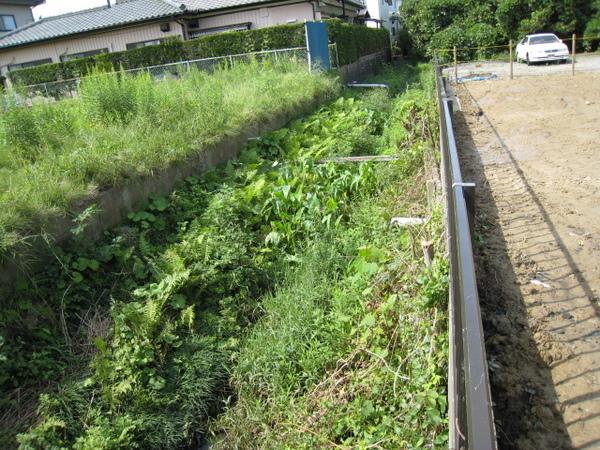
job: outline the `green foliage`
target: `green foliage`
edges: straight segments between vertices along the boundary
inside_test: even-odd
[[[41,143],[42,137],[39,129],[37,125],[36,116],[24,108],[12,108],[2,115],[2,127],[4,130],[3,136],[6,147],[13,147],[22,159],[33,161],[37,155],[36,151]]]
[[[447,266],[444,260],[437,260],[431,270],[419,262],[420,254],[413,251],[413,238],[408,230],[397,232],[388,226],[390,213],[406,208],[413,210],[426,202],[423,190],[415,197],[409,193],[420,178],[424,155],[432,136],[423,122],[435,121],[435,104],[431,96],[430,73],[421,80],[408,77],[405,71],[404,78],[428,86],[424,92],[414,89],[392,101],[393,116],[388,118],[378,151],[389,151],[393,147],[401,161],[375,168],[378,182],[374,190],[360,197],[351,210],[348,221],[307,248],[275,293],[267,295],[261,302],[264,315],[243,341],[236,358],[232,381],[237,400],[212,425],[215,448],[261,449],[266,448],[304,449],[338,447],[347,448],[445,448],[447,439],[445,380],[447,349],[445,308],[447,299]],[[436,208],[423,232],[442,246],[441,208]]]
[[[325,21],[328,25],[328,30],[330,41],[337,44],[337,49],[339,57],[339,65],[345,65],[354,62],[361,56],[383,50],[389,50],[390,47],[389,34],[385,29],[374,29],[363,26],[358,26],[346,23],[338,19],[329,19]]]
[[[470,0],[466,2],[455,0],[405,0],[402,5],[400,13],[415,45],[416,50],[431,57],[436,49],[446,49],[440,56],[448,57],[448,50],[454,46],[474,49],[460,53],[460,58],[487,57],[497,50],[477,50],[477,47],[500,45],[507,45],[509,39],[517,40],[527,34],[537,32],[554,32],[561,36],[567,36],[574,32],[580,35],[585,31],[586,25],[590,20],[593,8],[590,2],[585,0],[504,0],[496,1],[488,0],[481,2]]]
[[[132,69],[181,61],[246,53],[272,49],[304,47],[306,43],[303,24],[291,24],[251,30],[221,33],[185,41],[177,39],[169,39],[159,45],[146,47],[119,52],[107,53],[60,63],[48,64],[11,72],[11,80],[18,85],[32,85],[55,81],[77,78],[90,74],[97,70],[107,70]],[[349,24],[337,19],[327,19],[331,43],[337,43],[341,65],[356,61],[359,56],[389,48],[389,36],[385,31]]]
[[[306,45],[303,24],[294,24],[290,25],[282,25],[239,32],[229,32],[212,35],[191,40],[184,43],[182,54],[178,56],[179,60],[190,60],[203,58],[247,53],[273,49],[284,48],[302,47]]]
[[[129,215],[129,221],[94,244],[79,239],[69,249],[53,248],[55,258],[38,277],[18,283],[18,289],[0,308],[0,385],[3,393],[51,382],[58,387],[40,396],[37,422],[17,437],[21,449],[177,449],[195,446],[210,430],[220,438],[220,448],[322,448],[332,444],[359,449],[377,444],[385,448],[443,448],[447,438],[445,408],[447,266],[439,259],[427,269],[414,245],[425,237],[443,248],[441,209],[428,212],[422,174],[425,155],[437,143],[431,68],[405,66],[400,74],[387,68],[378,78],[381,82],[394,78],[392,93],[353,91],[307,118],[253,141],[238,159],[198,177],[190,177],[168,197],[151,197],[146,208]],[[361,154],[396,154],[400,160],[384,164],[324,164],[326,157]],[[430,215],[428,224],[414,231],[389,228],[390,215],[409,213]],[[94,207],[77,217],[76,224],[82,227],[93,215]],[[18,409],[5,394],[1,406]],[[208,82],[209,78],[199,74],[194,83]],[[109,126],[121,126],[109,115]]]
[[[154,82],[148,74],[134,75],[96,72],[81,82],[79,99],[49,104],[35,104],[30,107],[11,106],[0,118],[0,243],[0,254],[7,251],[25,235],[39,233],[42,225],[57,214],[66,215],[75,201],[85,198],[99,188],[108,187],[127,179],[154,173],[201,151],[205,147],[255,124],[295,111],[299,106],[315,99],[327,99],[338,90],[337,81],[324,75],[307,73],[305,65],[291,61],[261,64],[253,61],[228,68],[219,68],[211,75],[193,70],[180,78]]]
[[[118,76],[108,75],[102,72],[92,72],[88,78],[84,78],[79,88],[79,94],[81,98],[81,107],[84,114],[89,118],[90,122],[98,122],[107,124],[114,122],[126,124],[136,115],[138,105],[136,94],[145,90],[152,91],[152,78],[147,74],[142,74],[135,78],[126,76],[122,73]]]
[[[407,57],[411,57],[415,56],[414,51],[414,46],[413,39],[409,32],[404,28],[403,28],[398,31],[397,39],[392,43],[392,50],[394,54],[398,54]]]
[[[262,315],[259,299],[273,289],[275,283],[299,258],[307,244],[342,227],[349,217],[354,197],[371,193],[377,184],[373,165],[318,164],[321,159],[333,154],[356,154],[364,151],[365,134],[376,144],[385,124],[385,115],[370,110],[363,101],[342,98],[305,120],[294,122],[289,128],[270,133],[251,144],[238,160],[198,178],[189,178],[170,198],[152,197],[146,209],[129,215],[129,224],[108,234],[98,246],[79,241],[70,251],[55,249],[56,261],[36,281],[35,292],[28,283],[9,301],[1,323],[7,344],[1,350],[8,356],[0,365],[4,375],[2,390],[10,390],[14,379],[21,386],[42,381],[36,377],[43,370],[45,379],[60,379],[60,371],[78,356],[76,342],[84,341],[80,348],[95,347],[92,366],[76,372],[72,380],[64,380],[65,390],[78,395],[50,394],[45,403],[64,407],[40,409],[41,422],[19,438],[23,448],[69,447],[76,448],[181,448],[205,433],[208,417],[216,411],[243,333]],[[79,326],[79,318],[86,314],[90,298],[112,299],[109,320],[110,332]],[[36,322],[29,325],[19,310],[28,301]],[[325,354],[319,361],[306,360],[317,374],[328,361]],[[44,356],[29,350],[49,345],[57,351]],[[35,299],[39,295],[46,299],[50,313],[46,313]],[[46,327],[48,341],[33,333]],[[67,340],[64,327],[72,333]],[[90,216],[84,212],[81,223]]]
[[[584,32],[584,37],[588,39],[583,41],[584,50],[588,51],[592,51],[597,50],[600,46],[600,1],[596,0],[591,3],[591,10],[590,19],[587,23]]]

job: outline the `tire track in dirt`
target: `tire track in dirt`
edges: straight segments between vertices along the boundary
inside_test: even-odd
[[[530,80],[458,87],[462,110],[455,114],[457,141],[467,181],[475,181],[478,185],[476,226],[478,277],[500,448],[533,449],[600,448],[600,316],[596,291],[600,286],[597,263],[600,239],[598,197],[593,174],[600,164],[589,159],[590,145],[600,141],[600,130],[587,129],[598,137],[583,134],[586,129],[579,110],[567,111],[553,107],[561,105],[556,93],[566,82],[562,80],[548,80],[549,86],[531,86]],[[561,136],[542,126],[545,119],[554,124],[559,116],[563,122],[557,129]],[[523,101],[523,95],[511,97],[514,92],[532,91],[532,97]],[[511,104],[504,111],[493,105],[505,102]],[[567,154],[564,147],[570,139],[572,144]]]

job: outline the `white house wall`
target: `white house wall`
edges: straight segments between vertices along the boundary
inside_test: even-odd
[[[385,0],[366,0],[366,6],[371,18],[380,21],[381,25],[388,30],[390,34],[395,35],[398,29],[398,24],[391,21],[391,13],[397,13],[401,2],[397,0],[392,0],[391,5]],[[379,22],[371,21],[367,21],[366,25],[371,28],[379,28]]]
[[[27,6],[16,5],[12,5],[0,4],[0,15],[14,15],[17,27],[21,27],[34,20],[31,8]]]
[[[170,22],[170,32],[164,32],[160,31],[160,23],[155,23],[99,33],[91,35],[79,36],[35,45],[4,50],[0,55],[0,72],[5,73],[8,65],[22,63],[49,58],[54,62],[60,62],[60,55],[72,54],[106,48],[113,52],[126,50],[126,44],[163,38],[171,36],[182,36],[182,26],[176,22]]]
[[[199,19],[199,29],[205,29],[250,22],[252,29],[272,26],[287,23],[291,21],[303,22],[305,20],[313,20],[313,11],[312,6],[308,3],[295,4],[273,7],[268,7],[233,13],[221,14],[209,17],[204,17]]]
[[[59,62],[61,55],[66,55],[108,48],[110,52],[114,52],[126,50],[126,45],[130,43],[152,40],[173,36],[183,37],[183,28],[178,22],[170,21],[171,28],[169,32],[160,32],[160,22],[78,36],[20,47],[0,49],[0,73],[5,75],[9,65],[25,63],[49,58],[54,62]],[[335,1],[335,7],[323,1],[318,9],[313,12],[313,4],[306,2],[252,9],[245,11],[217,14],[199,18],[199,29],[206,29],[250,22],[252,29],[308,20],[319,20],[326,17],[341,14],[341,9]],[[356,11],[348,8],[347,15],[354,16]]]

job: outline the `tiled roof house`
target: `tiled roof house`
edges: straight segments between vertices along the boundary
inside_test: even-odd
[[[154,45],[169,37],[179,37],[183,39],[191,39],[204,35],[227,31],[260,28],[281,24],[345,16],[353,19],[362,7],[361,0],[118,0],[112,4],[108,1],[106,6],[41,19],[0,35],[0,73],[5,75],[9,71],[37,65],[68,60],[102,53],[120,51],[147,45]]]

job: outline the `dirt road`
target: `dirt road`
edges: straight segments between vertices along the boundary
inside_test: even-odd
[[[478,276],[500,447],[520,449],[600,448],[600,309],[598,296],[600,287],[600,73],[586,73],[573,77],[561,75],[510,80],[473,82],[456,87],[462,110],[455,112],[457,139],[467,181],[476,180],[478,187],[476,230]]]

